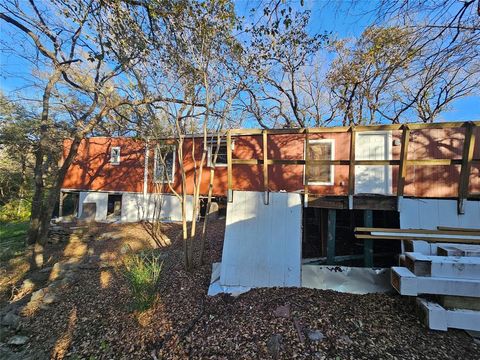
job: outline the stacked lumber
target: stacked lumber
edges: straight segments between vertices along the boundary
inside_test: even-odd
[[[403,229],[356,228],[356,237],[360,239],[378,239],[399,240],[404,242],[405,253],[400,256],[400,266],[391,268],[391,284],[401,295],[417,297],[416,302],[420,311],[422,318],[430,329],[445,331],[449,328],[453,328],[476,331],[480,331],[480,231],[468,229],[448,228],[441,228],[437,230]]]

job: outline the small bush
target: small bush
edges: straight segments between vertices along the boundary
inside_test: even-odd
[[[30,208],[31,204],[25,200],[19,199],[17,200],[13,200],[5,204],[0,206],[0,222],[26,221],[28,221],[30,216]]]
[[[160,278],[163,262],[160,261],[160,256],[152,252],[144,252],[140,253],[130,253],[126,254],[123,260],[123,274],[127,281],[128,285],[133,297],[134,307],[138,310],[142,311],[148,309],[154,302]]]

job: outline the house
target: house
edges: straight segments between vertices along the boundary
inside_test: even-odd
[[[477,228],[480,214],[480,122],[451,122],[430,124],[406,124],[298,129],[234,129],[227,131],[221,142],[213,185],[214,201],[227,203],[227,223],[221,273],[225,286],[271,286],[278,285],[297,286],[301,284],[301,265],[308,263],[346,264],[367,267],[383,267],[395,264],[397,255],[402,252],[398,242],[358,240],[354,236],[354,228],[358,226],[396,228],[435,229],[439,226]],[[119,138],[93,137],[84,140],[63,184],[62,193],[78,196],[78,216],[83,216],[87,205],[98,222],[116,215],[120,221],[137,221],[151,218],[154,214],[163,219],[176,221],[181,219],[180,203],[171,191],[181,192],[180,160],[172,139],[150,140]],[[185,138],[182,161],[187,177],[185,192],[189,195],[188,207],[192,206],[194,163],[192,153],[200,160],[203,147],[203,136]],[[202,176],[200,190],[202,197],[207,195],[210,175],[211,157],[216,148],[216,137],[209,137],[208,158]],[[160,197],[161,209],[155,209]]]

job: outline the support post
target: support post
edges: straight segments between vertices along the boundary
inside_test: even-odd
[[[350,153],[349,166],[348,189],[348,203],[349,209],[353,209],[353,199],[355,183],[355,148],[356,134],[355,129],[352,125],[350,128]]]
[[[229,129],[227,132],[227,201],[229,202],[233,202],[232,180],[232,157],[231,136],[231,132]]]
[[[397,188],[397,196],[399,200],[404,196],[404,189],[407,170],[408,162],[408,150],[410,135],[410,130],[408,125],[404,125],[402,134],[401,145],[400,162],[398,175]]]
[[[268,134],[266,130],[263,130],[262,134],[263,140],[263,166],[264,188],[264,204],[268,206],[269,200],[269,189],[268,168]]]
[[[335,255],[336,233],[336,209],[329,209],[328,212],[327,228],[328,233],[327,238],[327,265],[335,265]]]
[[[373,240],[364,240],[364,267],[370,268],[373,267]],[[372,210],[365,210],[364,213],[364,227],[368,227],[369,228],[373,227],[373,214]]]
[[[305,144],[305,157],[304,155],[305,161],[305,165],[304,169],[305,173],[304,180],[305,184],[304,185],[304,208],[308,207],[308,193],[309,173],[309,129],[307,129],[309,128],[305,129],[305,139],[306,137]]]
[[[61,218],[63,217],[63,206],[64,198],[64,194],[62,190],[60,190],[59,203],[59,212],[58,217]]]
[[[469,181],[471,170],[471,163],[473,158],[475,143],[475,132],[474,134],[475,125],[471,123],[467,123],[465,130],[465,137],[462,156],[462,160],[460,176],[458,188],[458,214],[465,214],[464,203],[468,196],[469,186]]]

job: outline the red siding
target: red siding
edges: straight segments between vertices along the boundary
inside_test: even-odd
[[[63,188],[69,189],[143,192],[145,142],[129,138],[89,138],[82,142],[79,152],[64,181]],[[460,166],[408,166],[404,196],[429,197],[457,197]],[[430,129],[411,131],[408,159],[450,158],[461,159],[464,136],[464,129]],[[304,159],[304,134],[273,134],[268,137],[268,155],[270,159]],[[269,170],[269,190],[274,191],[303,191],[303,165],[270,165]],[[248,190],[263,191],[263,176],[262,165],[233,165],[233,189],[238,190]],[[262,136],[240,136],[235,138],[233,158],[246,159],[262,159]],[[348,190],[348,165],[339,165],[334,167],[334,184],[330,186],[309,186],[309,192],[327,195],[346,195]],[[195,146],[195,156],[198,163],[201,158],[202,140],[198,137],[194,142],[186,138],[184,146],[184,164],[187,176],[187,193],[193,193],[194,166],[191,147]],[[311,134],[309,139],[335,139],[335,159],[349,160],[350,133],[336,133]],[[225,196],[227,191],[227,167],[217,167],[215,171],[214,188],[214,196]],[[470,184],[470,192],[480,192],[480,165],[472,165]],[[149,180],[149,191],[168,191],[168,186],[155,187],[152,181],[153,165],[153,145],[150,143]],[[121,161],[119,165],[109,164],[111,146],[121,146]],[[206,165],[203,170],[201,189],[202,194],[207,194],[210,171]],[[181,190],[181,176],[177,157],[176,170],[173,186],[177,192]],[[398,166],[392,166],[392,190],[395,195],[397,186]],[[476,137],[475,158],[480,158],[480,129],[476,129]],[[392,159],[399,159],[401,146],[394,143],[392,147]],[[401,131],[393,131],[392,139],[401,139]],[[65,141],[65,152],[69,141]]]

